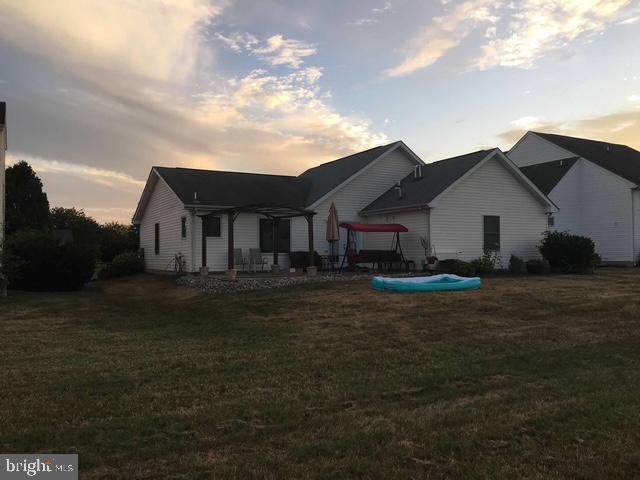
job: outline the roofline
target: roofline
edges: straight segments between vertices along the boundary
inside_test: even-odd
[[[225,173],[245,175],[254,175],[276,177],[287,178],[291,179],[295,178],[299,178],[299,176],[273,174],[252,172],[245,172],[226,170],[219,170],[201,169],[185,167],[171,167],[157,166],[153,166],[152,169],[166,169],[177,170],[177,169],[203,172],[214,173]]]
[[[476,171],[489,160],[497,155],[502,159],[509,168],[524,184],[530,188],[532,194],[538,197],[541,202],[551,209],[549,211],[559,211],[559,208],[545,195],[537,188],[515,164],[512,160],[510,160],[498,147],[490,150],[484,158],[453,182],[445,189],[436,196],[429,204],[430,206],[435,207],[441,198],[462,181]]]
[[[358,212],[359,215],[364,216],[368,216],[393,212],[410,211],[423,210],[427,210],[431,208],[430,204],[422,203],[414,204],[402,206],[389,207],[380,209],[370,210],[362,210]]]
[[[399,148],[402,148],[417,164],[424,165],[424,161],[412,151],[401,141],[396,141],[386,146],[392,147],[386,150],[375,159],[349,177],[332,189],[307,206],[305,208],[312,209],[316,207],[325,200],[359,176],[388,155]]]
[[[162,181],[167,188],[168,188],[183,207],[184,209],[184,204],[173,189],[170,186],[162,176],[155,166],[153,166],[147,180],[134,214],[132,218],[132,222],[135,226],[141,223],[141,219],[147,206],[148,200],[145,195],[149,184],[149,181],[154,173],[158,180]]]
[[[533,135],[542,140],[553,146],[566,152],[573,156],[577,156],[575,152],[572,152],[561,146],[544,138],[544,137],[540,136],[540,132],[531,131],[527,131],[514,145],[510,148],[509,153],[513,152],[519,144],[525,140],[528,136]]]

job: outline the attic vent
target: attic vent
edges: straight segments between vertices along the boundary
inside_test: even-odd
[[[396,186],[394,187],[396,191],[398,196],[398,200],[402,199],[402,190],[400,182],[397,182]]]
[[[559,165],[561,168],[563,165],[563,160],[560,160]]]
[[[610,152],[610,146],[608,143],[606,146],[606,151],[609,152]]]
[[[414,168],[414,179],[417,180],[421,179],[422,177],[422,166],[420,165],[416,165]]]

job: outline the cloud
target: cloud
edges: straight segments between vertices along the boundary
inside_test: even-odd
[[[636,103],[640,103],[640,95],[634,94],[632,95],[630,95],[627,99],[627,101]]]
[[[260,43],[258,39],[252,35],[246,32],[242,33],[238,32],[231,33],[230,35],[226,36],[216,31],[215,37],[224,43],[223,44],[232,50],[237,53],[251,49]]]
[[[273,66],[277,66],[284,65],[294,69],[301,68],[304,58],[317,54],[317,50],[314,46],[298,40],[290,39],[286,39],[281,35],[275,35],[267,39],[266,46],[253,49],[252,53],[262,60]]]
[[[458,46],[477,29],[484,28],[485,43],[480,45],[481,54],[470,63],[474,69],[483,70],[499,66],[531,68],[539,58],[551,51],[567,47],[574,41],[602,32],[607,26],[621,20],[632,0],[569,0],[565,1],[547,0],[514,0],[508,3],[479,0],[466,0],[455,7],[451,12],[435,18],[407,45],[405,61],[386,71],[387,76],[394,77],[409,75],[432,65],[452,49]],[[450,2],[443,2],[446,8]],[[634,19],[627,19],[628,24]]]
[[[78,0],[71,2],[64,0],[26,0],[15,2],[0,1],[2,12],[0,19],[0,37],[36,54],[77,71],[83,69],[95,69],[103,72],[106,68],[149,80],[171,81],[184,80],[191,73],[199,54],[199,28],[221,12],[222,5],[205,0],[151,0],[144,2],[133,0],[104,1],[100,0]]]
[[[17,162],[23,160],[27,161],[39,174],[44,173],[51,173],[75,176],[87,181],[110,187],[117,188],[124,186],[137,189],[144,186],[145,181],[136,179],[125,173],[116,171],[96,168],[88,166],[35,157],[24,154],[16,153],[18,154],[8,154],[6,160],[7,166],[11,166]]]
[[[362,26],[376,24],[380,23],[380,19],[371,17],[366,17],[347,23],[347,25]],[[376,7],[371,9],[371,14],[376,17],[378,17],[383,14],[391,10],[394,4],[390,1],[386,1],[381,7]]]
[[[432,65],[451,49],[456,47],[479,25],[495,24],[500,18],[495,15],[502,2],[487,0],[467,0],[456,6],[454,10],[445,15],[433,18],[432,22],[416,37],[410,43],[405,60],[398,65],[386,71],[386,75],[390,77],[397,77],[409,75]]]
[[[632,0],[575,0],[558,2],[554,0],[525,0],[519,6],[509,22],[507,35],[492,40],[483,47],[483,53],[475,63],[476,67],[482,70],[498,66],[503,66],[529,68],[533,66],[535,61],[549,51],[565,48],[576,39],[603,31],[608,24],[617,20],[625,7],[630,4]]]
[[[537,128],[542,125],[542,124],[539,118],[534,116],[525,116],[511,122],[512,125],[518,129],[525,131],[531,130]]]
[[[567,135],[628,145],[640,151],[640,111],[632,109],[604,115],[564,122],[558,122],[538,120],[535,129],[537,131]],[[517,121],[511,123],[514,127],[499,134],[498,137],[508,149],[530,129],[525,123],[516,124]]]

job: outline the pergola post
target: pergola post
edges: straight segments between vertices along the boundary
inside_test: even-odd
[[[307,215],[306,218],[308,225],[308,240],[309,254],[309,258],[308,265],[314,267],[314,238],[313,219],[313,215]]]
[[[278,265],[279,249],[278,241],[279,237],[279,218],[274,218],[273,221],[273,265]]]
[[[228,241],[228,269],[233,271],[234,267],[234,229],[235,211],[232,210],[228,212],[228,227],[227,231]]]

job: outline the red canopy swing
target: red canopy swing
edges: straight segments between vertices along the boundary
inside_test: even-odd
[[[401,262],[405,261],[400,242],[399,233],[409,231],[406,227],[400,224],[373,224],[351,223],[342,222],[339,226],[347,230],[347,238],[345,252],[341,263],[340,270],[341,272],[346,259],[350,265],[354,265],[362,260],[359,255],[357,249],[355,236],[352,232],[375,233],[394,233],[394,253],[400,253]]]

